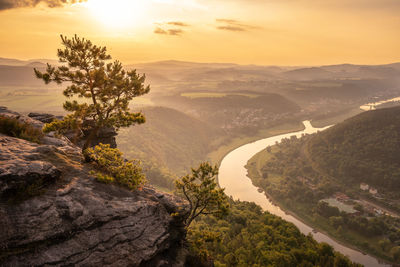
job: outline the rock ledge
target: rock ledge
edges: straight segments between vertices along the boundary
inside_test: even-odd
[[[81,163],[80,148],[73,146],[70,142],[49,136],[45,144],[36,144],[16,138],[0,135],[0,210],[0,266],[151,266],[184,266],[184,256],[180,261],[177,256],[182,256],[182,248],[185,232],[182,222],[182,216],[188,209],[187,203],[172,195],[160,192],[149,186],[134,192],[112,185],[101,184],[88,174],[92,165]],[[39,180],[40,178],[45,192],[22,201],[10,203],[7,199],[10,194]],[[177,212],[182,215],[170,216]]]

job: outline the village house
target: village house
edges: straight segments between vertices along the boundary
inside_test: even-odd
[[[372,186],[369,190],[369,193],[375,195],[379,192],[378,191],[376,188],[372,188]]]
[[[375,213],[377,216],[381,216],[385,214],[385,212],[380,209],[375,209]]]
[[[336,192],[334,195],[334,196],[336,199],[337,200],[341,202],[345,202],[350,200],[350,196],[349,198],[346,194],[340,192]]]
[[[361,183],[360,185],[360,189],[364,191],[370,190],[369,189],[369,185],[365,183]]]

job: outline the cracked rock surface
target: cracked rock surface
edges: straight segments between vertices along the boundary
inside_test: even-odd
[[[40,152],[47,147],[43,146],[20,139],[5,136],[0,134],[0,197],[3,197],[8,194],[12,194],[16,191],[29,186],[38,182],[46,184],[53,182],[62,174],[52,163],[46,161],[40,160]]]
[[[55,142],[54,140],[40,145],[16,138],[0,135],[0,193],[9,192],[18,185],[40,177],[46,181],[44,193],[13,204],[3,198],[0,202],[0,266],[182,266],[184,262],[176,258],[182,251],[182,244],[185,232],[181,217],[188,209],[187,203],[176,197],[156,190],[148,186],[133,192],[114,185],[101,184],[88,174],[92,167],[88,164],[82,164],[80,149],[65,141]],[[170,216],[177,211],[180,215]]]

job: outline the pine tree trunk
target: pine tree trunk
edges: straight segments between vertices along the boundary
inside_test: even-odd
[[[93,140],[97,135],[98,133],[99,127],[95,126],[97,127],[94,127],[91,131],[84,144],[82,148],[82,152],[83,152],[88,148],[90,148]]]

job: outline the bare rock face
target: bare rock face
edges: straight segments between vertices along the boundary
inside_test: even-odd
[[[9,256],[2,263],[8,266],[40,266],[44,265],[73,266],[174,266],[179,264],[173,259],[183,237],[183,229],[180,225],[179,219],[173,218],[157,197],[145,190],[136,193],[124,192],[119,188],[112,187],[77,178],[63,188],[59,188],[54,194],[46,194],[15,206],[4,206],[0,208],[1,220],[0,227],[7,230],[0,233],[0,243]],[[148,263],[162,254],[161,259],[151,265]],[[179,199],[169,204],[177,206]]]
[[[64,117],[60,116],[56,116],[52,114],[44,113],[40,113],[32,112],[28,114],[28,118],[29,117],[42,122],[45,123],[50,123],[57,119],[61,119],[60,120]]]
[[[44,124],[44,123],[40,121],[18,113],[13,111],[8,110],[6,107],[2,106],[0,106],[0,115],[3,116],[14,118],[15,118],[22,122],[28,123],[35,127],[41,130]]]
[[[5,197],[8,195],[13,194],[17,191],[38,183],[43,184],[47,184],[53,182],[60,177],[61,173],[55,166],[48,162],[40,160],[37,160],[40,158],[39,154],[43,146],[20,139],[5,136],[0,134],[0,197]]]
[[[179,198],[156,190],[148,186],[134,192],[114,185],[108,185],[97,182],[89,173],[93,167],[89,164],[81,164],[81,150],[66,140],[55,141],[55,137],[48,136],[49,140],[40,145],[8,136],[0,136],[0,193],[2,197],[0,201],[0,266],[173,266],[181,266],[185,263],[177,257],[182,254],[182,248],[185,232],[182,222],[183,216],[188,210],[188,205]],[[21,201],[10,202],[8,198],[16,190],[29,185],[36,181],[42,182],[43,192],[37,195]]]
[[[15,118],[22,122],[28,123],[37,128],[42,129],[45,123],[50,123],[57,119],[61,120],[63,117],[45,113],[29,113],[27,116],[7,109],[8,108],[0,105],[0,116],[3,116]],[[91,143],[92,147],[101,143],[105,144],[109,144],[111,148],[117,148],[116,138],[117,134],[116,130],[112,127],[104,127],[99,130],[97,134],[93,139]],[[60,139],[64,141],[68,140],[72,141],[82,148],[90,133],[89,131],[80,131],[72,130],[64,134],[66,135]],[[53,139],[49,139],[49,137],[54,137],[54,134],[47,134],[45,137],[45,142],[49,143],[53,142],[54,145],[61,146],[62,144],[57,140]],[[87,127],[93,125],[93,122],[87,121],[85,126]]]

